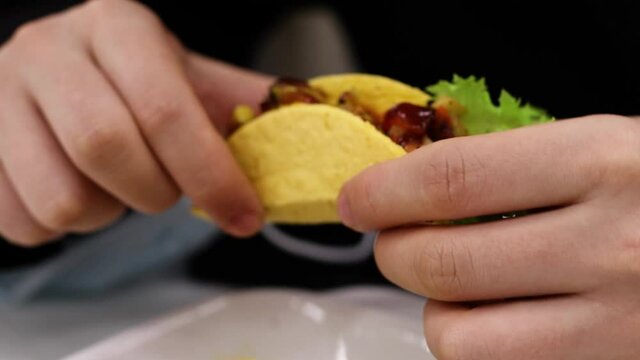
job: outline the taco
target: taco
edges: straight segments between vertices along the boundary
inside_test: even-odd
[[[241,167],[257,190],[267,215],[267,221],[282,224],[315,224],[340,222],[337,212],[337,197],[343,184],[368,166],[399,157],[433,142],[457,136],[471,135],[507,129],[551,120],[544,111],[525,104],[503,91],[496,106],[492,102],[483,79],[454,77],[452,82],[442,81],[423,90],[386,77],[367,74],[343,74],[317,77],[309,80],[280,79],[273,84],[256,117],[247,106],[238,107],[234,114],[239,125],[228,138],[228,144]]]

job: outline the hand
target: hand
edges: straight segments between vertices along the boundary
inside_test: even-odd
[[[128,207],[147,213],[159,212],[173,205],[181,194],[185,194],[217,221],[221,227],[235,235],[248,235],[258,230],[262,220],[262,210],[258,198],[233,158],[224,141],[233,105],[240,103],[257,104],[266,91],[271,80],[267,77],[241,70],[185,51],[154,14],[138,3],[121,0],[88,2],[66,11],[23,25],[0,50],[0,233],[17,244],[36,245],[65,233],[91,231],[111,223]]]
[[[424,327],[428,345],[438,359],[640,359],[640,121],[627,118],[603,115],[563,121],[493,134],[446,140],[427,146],[396,160],[369,168],[345,185],[339,199],[341,215],[345,223],[358,230],[381,230],[375,250],[377,264],[386,277],[404,288],[429,298],[424,311]],[[518,218],[470,225],[444,226],[420,225],[425,220],[455,219],[541,208],[549,210]]]

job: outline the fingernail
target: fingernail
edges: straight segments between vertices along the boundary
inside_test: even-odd
[[[241,237],[254,235],[261,227],[262,225],[262,216],[255,212],[244,212],[234,216],[230,220],[230,225],[234,232],[234,235],[243,236]]]

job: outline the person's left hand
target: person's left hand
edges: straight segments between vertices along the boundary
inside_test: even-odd
[[[424,315],[425,334],[431,350],[439,360],[460,359],[640,359],[640,121],[617,116],[601,115],[524,128],[498,133],[445,140],[424,147],[398,159],[371,167],[345,184],[339,200],[340,213],[345,224],[360,231],[381,230],[375,249],[377,263],[384,275],[400,286],[429,298]],[[466,225],[426,225],[425,220],[459,219],[529,209],[548,209],[512,219]]]

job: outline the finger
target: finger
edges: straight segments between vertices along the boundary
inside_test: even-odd
[[[45,65],[32,69],[28,74],[30,89],[59,141],[76,167],[95,183],[127,205],[143,212],[156,212],[164,210],[176,202],[179,196],[178,189],[161,167],[145,143],[131,115],[114,90],[95,65],[82,52],[81,48],[77,52],[69,51],[62,56],[52,56]]]
[[[474,216],[568,204],[575,202],[587,193],[599,179],[600,171],[594,171],[603,154],[612,154],[594,146],[603,135],[593,126],[588,126],[590,119],[576,119],[491,134],[450,139],[441,141],[424,147],[396,160],[387,162],[366,170],[345,185],[340,196],[340,209],[343,220],[346,224],[360,230],[378,229],[427,220],[459,219]]]
[[[0,166],[0,235],[9,241],[17,245],[30,247],[42,244],[48,240],[55,238],[58,234],[39,225],[24,206],[18,196],[15,192],[1,165]]]
[[[588,244],[585,239],[606,239],[614,234],[593,234],[598,231],[583,225],[596,220],[585,207],[566,209],[503,221],[473,225],[436,227],[420,227],[391,230],[382,232],[377,241],[375,251],[376,262],[384,275],[393,282],[411,291],[434,299],[452,301],[467,301],[541,295],[574,293],[595,287],[604,280],[594,274],[599,274],[596,255],[592,250],[597,244]]]
[[[614,359],[635,358],[629,354],[629,349],[636,348],[635,344],[628,342],[629,335],[625,333],[625,315],[606,313],[603,307],[575,295],[569,296],[503,302],[475,307],[469,307],[462,304],[441,302],[433,300],[427,302],[424,314],[424,329],[428,345],[432,353],[440,360],[459,359],[476,359],[480,360],[507,359],[531,360],[536,359]],[[616,321],[617,326],[611,326],[611,321]]]
[[[20,198],[31,214],[43,226],[52,230],[64,232],[73,231],[87,231],[102,227],[114,221],[124,210],[120,203],[97,187],[76,170],[62,150],[26,93],[8,85],[5,89],[12,88],[16,91],[3,91],[0,97],[0,152],[5,169]]]
[[[186,64],[187,73],[196,93],[204,106],[210,118],[222,134],[226,134],[232,129],[232,113],[235,106],[241,104],[253,106],[255,111],[259,111],[258,106],[267,94],[267,90],[274,80],[270,77],[238,68],[194,53],[190,53],[187,57]]]
[[[91,40],[91,46],[98,62],[121,93],[132,111],[144,135],[152,149],[182,190],[191,198],[197,206],[203,209],[225,229],[236,235],[250,235],[259,229],[263,215],[257,195],[235,161],[224,141],[212,125],[188,81],[180,59],[167,44],[166,34],[160,23],[149,14],[139,11],[137,4],[128,3],[136,8],[131,11],[113,8],[112,20],[109,27],[95,26],[94,36]]]

